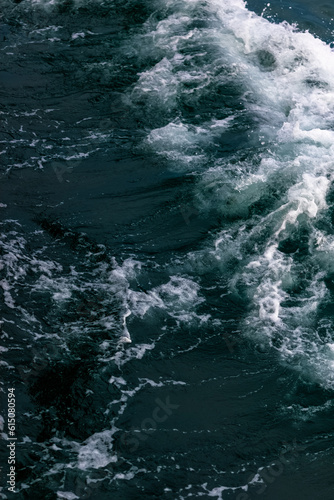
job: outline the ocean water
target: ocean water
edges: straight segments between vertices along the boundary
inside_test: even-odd
[[[236,0],[1,0],[0,27],[0,202],[1,224],[0,252],[1,330],[1,499],[72,500],[203,499],[232,500],[332,500],[334,493],[334,55],[333,51],[334,7],[331,2]],[[8,421],[8,388],[16,389],[15,493],[8,489],[10,431]]]

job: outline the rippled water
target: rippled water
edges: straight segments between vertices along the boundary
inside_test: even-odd
[[[2,498],[31,499],[184,499],[193,497],[241,500],[294,498],[330,500],[333,496],[333,414],[334,364],[333,307],[334,54],[331,48],[334,8],[325,2],[316,5],[305,0],[278,2],[227,0],[32,1],[12,2],[2,0],[0,93],[1,230],[0,281],[3,301],[1,327],[3,409],[6,405],[8,387],[15,387],[17,404],[16,494],[9,493],[4,479],[7,472],[7,415],[3,411]]]

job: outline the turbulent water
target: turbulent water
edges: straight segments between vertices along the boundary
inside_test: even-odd
[[[334,53],[331,45],[334,9],[330,3],[313,4],[307,0],[271,2],[232,0],[24,0],[20,2],[1,0],[0,35],[0,99],[1,228],[0,251],[2,408],[1,499],[160,499],[215,498],[225,500],[280,499],[328,500],[333,499],[334,279]],[[8,491],[7,398],[9,386],[16,390],[16,492]]]

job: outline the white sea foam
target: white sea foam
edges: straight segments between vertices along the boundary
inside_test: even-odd
[[[308,33],[297,33],[289,24],[273,25],[268,21],[249,12],[241,1],[234,0],[233,12],[229,10],[232,4],[228,1],[228,8],[224,8],[221,3],[213,2],[224,24],[235,36],[239,45],[239,55],[256,103],[255,112],[268,113],[273,118],[270,127],[266,124],[260,128],[260,134],[270,140],[270,154],[262,153],[260,168],[256,175],[244,175],[243,179],[233,187],[243,204],[254,202],[254,197],[247,195],[254,181],[259,195],[269,187],[273,172],[281,173],[283,180],[289,186],[276,209],[267,218],[275,221],[267,234],[263,253],[250,259],[244,269],[235,279],[242,279],[248,287],[248,292],[254,305],[252,312],[245,320],[246,330],[254,336],[264,335],[277,345],[284,359],[288,359],[299,368],[310,370],[312,376],[326,386],[331,387],[334,381],[332,370],[332,360],[318,339],[315,320],[317,309],[328,297],[328,291],[323,281],[325,272],[314,272],[298,303],[287,307],[284,303],[290,296],[284,282],[295,266],[293,257],[285,255],[279,250],[279,243],[285,238],[291,237],[295,229],[304,226],[311,229],[309,239],[310,258],[308,265],[312,265],[317,257],[317,246],[314,241],[315,234],[314,221],[327,207],[326,196],[333,178],[334,152],[331,125],[334,115],[334,70],[329,61],[334,61],[334,54],[328,46]],[[246,58],[251,54],[258,54],[262,50],[269,50],[275,65],[265,72]],[[282,173],[280,166],[287,161],[292,167],[292,180],[284,165]],[[326,233],[321,233],[320,241],[326,241]],[[240,192],[247,192],[243,199]],[[282,120],[284,111],[287,116]],[[260,223],[266,224],[266,218]]]
[[[146,293],[140,292],[130,292],[130,298],[133,312],[143,317],[150,308],[166,310],[171,317],[178,317],[181,313],[194,312],[196,306],[203,302],[205,299],[199,295],[199,285],[192,280],[182,277],[172,276],[168,283],[156,287]]]
[[[104,467],[110,463],[116,462],[117,456],[112,452],[113,444],[113,435],[118,429],[114,427],[113,429],[100,432],[93,435],[88,438],[83,446],[80,447],[78,455],[78,468],[81,469],[86,470],[90,468],[99,468]]]
[[[58,490],[60,491],[57,491],[57,498],[69,500],[73,500],[81,498],[77,496],[77,495],[72,492],[68,492],[62,491]]]
[[[157,154],[164,156],[173,170],[195,171],[199,174],[195,200],[199,201],[198,209],[214,208],[229,221],[202,255],[208,255],[229,282],[231,293],[240,294],[247,301],[249,312],[242,321],[243,331],[257,341],[266,340],[279,351],[282,358],[327,387],[333,387],[332,326],[331,316],[318,320],[318,310],[332,299],[323,279],[333,271],[334,243],[330,229],[319,228],[318,223],[330,208],[327,196],[334,180],[334,54],[331,48],[319,39],[286,23],[275,24],[249,11],[243,0],[210,0],[205,6],[196,0],[192,2],[168,2],[174,13],[156,24],[151,20],[146,25],[145,50],[137,54],[144,59],[150,46],[160,57],[153,67],[142,72],[128,97],[135,104],[142,102],[153,112],[159,110],[164,118],[159,126],[149,131],[146,142]],[[204,111],[203,103],[198,111],[196,126],[182,116],[178,105],[183,101],[195,107],[202,97],[209,94],[211,84],[239,87],[242,108],[226,118],[204,117],[199,124],[198,116]],[[248,143],[256,152],[242,158],[237,148],[229,155],[215,154],[216,144],[241,121],[245,115],[254,121],[247,133]],[[168,307],[168,297],[161,295],[161,290],[154,290],[145,298],[139,294],[131,297],[143,315],[151,308]],[[191,23],[201,9],[206,9],[206,27],[194,28]],[[326,323],[326,343],[320,341],[318,328]],[[200,265],[193,252],[187,264]],[[283,250],[290,241],[294,242],[294,250]],[[234,259],[238,260],[232,273],[229,263]],[[262,213],[256,208],[263,203]],[[302,251],[301,233],[305,240]],[[215,57],[210,57],[210,51],[214,51]]]

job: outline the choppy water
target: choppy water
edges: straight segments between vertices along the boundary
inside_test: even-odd
[[[1,328],[2,408],[6,407],[7,387],[16,387],[17,413],[17,493],[9,493],[5,483],[8,465],[6,414],[3,410],[2,498],[33,499],[162,499],[211,498],[233,500],[298,498],[329,500],[333,498],[334,282],[333,180],[334,174],[334,54],[331,46],[334,8],[329,2],[315,5],[307,0],[270,2],[233,0],[138,0],[2,1],[0,49],[1,274],[2,312]]]

